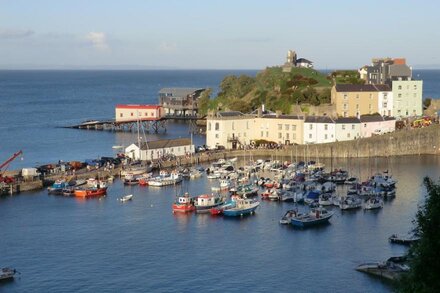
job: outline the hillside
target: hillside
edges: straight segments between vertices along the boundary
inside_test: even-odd
[[[290,113],[291,109],[291,105],[306,103],[314,105],[318,105],[330,102],[330,90],[333,83],[331,78],[313,69],[303,68],[292,68],[290,73],[282,72],[282,67],[270,67],[258,73],[256,77],[252,77],[244,75],[238,76],[231,75],[224,78],[220,85],[220,91],[217,97],[209,101],[209,109],[226,109],[248,112],[255,109],[263,103],[271,110],[280,110],[284,113]]]

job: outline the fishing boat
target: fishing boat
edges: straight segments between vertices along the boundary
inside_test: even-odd
[[[63,188],[62,191],[62,195],[67,196],[74,196],[74,190],[77,189],[73,186],[68,186],[70,187]]]
[[[294,209],[296,210],[288,210],[280,220],[279,223],[284,225],[292,223],[291,222],[292,218],[296,217],[300,214],[298,214],[298,210]]]
[[[197,197],[194,204],[196,211],[196,213],[206,213],[210,212],[210,209],[217,207],[224,204],[226,202],[226,198],[224,197],[217,196],[206,194]]]
[[[182,177],[177,173],[174,172],[167,176],[161,176],[154,178],[153,178],[148,181],[148,185],[151,186],[164,187],[162,186],[174,185],[179,183],[182,181]]]
[[[225,209],[229,209],[236,206],[235,205],[236,203],[234,199],[232,199],[228,201],[221,205],[210,209],[211,216],[212,215],[218,215],[222,214]]]
[[[419,237],[411,236],[400,236],[396,234],[393,234],[388,238],[391,243],[401,244],[406,245],[410,245],[420,240],[420,238]]]
[[[369,198],[367,201],[366,201],[364,209],[369,210],[382,208],[384,204],[383,200],[378,196],[377,196]]]
[[[195,210],[194,201],[194,199],[190,197],[189,193],[186,192],[184,195],[177,197],[175,203],[173,203],[172,208],[173,213],[179,212],[180,213],[186,213],[191,212]]]
[[[139,184],[139,179],[141,178],[136,175],[127,175],[124,177],[123,184],[126,185],[135,185]]]
[[[234,217],[247,215],[249,214],[253,214],[257,208],[260,204],[260,203],[261,202],[250,199],[244,199],[238,198],[240,199],[236,199],[236,203],[234,207],[228,208],[223,210],[223,214],[226,216],[230,216]]]
[[[301,214],[291,218],[291,222],[290,222],[294,227],[307,228],[305,227],[315,226],[320,224],[327,223],[332,216],[333,216],[334,212],[330,211],[328,211],[324,208],[322,207],[318,207],[313,209],[307,214]]]
[[[62,195],[63,193],[63,189],[69,187],[69,184],[64,180],[56,180],[53,184],[53,185],[47,188],[48,192],[48,194],[58,195]]]
[[[360,199],[350,196],[349,196],[342,198],[339,202],[339,206],[341,210],[348,210],[357,209],[362,207],[362,202]]]
[[[122,202],[126,202],[132,200],[133,196],[134,195],[131,194],[123,196],[122,197],[118,199],[118,200]]]
[[[0,270],[0,281],[5,281],[12,280],[17,272],[15,269],[6,267]]]
[[[84,198],[89,197],[96,197],[106,195],[107,189],[107,187],[105,183],[101,181],[97,180],[96,180],[92,186],[88,185],[87,187],[79,188],[78,188],[74,190],[74,194],[76,197],[80,197]]]

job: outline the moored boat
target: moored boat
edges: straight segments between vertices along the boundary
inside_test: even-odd
[[[194,199],[190,197],[189,193],[185,193],[184,195],[177,197],[176,201],[175,202],[172,206],[172,209],[173,213],[179,212],[180,213],[186,213],[191,212],[195,210],[194,201]]]
[[[64,188],[68,188],[69,186],[68,182],[67,182],[64,180],[56,180],[53,184],[53,185],[47,188],[49,194],[57,195],[61,195],[63,194],[63,190]]]
[[[84,197],[82,198],[91,197],[96,197],[106,195],[107,189],[107,187],[93,187],[91,188],[85,188],[75,189],[74,191],[74,195],[77,197]]]
[[[240,199],[236,199],[236,203],[234,207],[229,208],[223,210],[223,214],[226,216],[234,216],[232,217],[242,216],[250,214],[253,214],[257,208],[260,204],[260,203],[261,202],[250,199],[244,199],[238,198]]]
[[[124,202],[132,200],[133,196],[134,195],[130,194],[128,195],[123,196],[117,200],[120,200],[118,201]]]
[[[401,244],[406,245],[410,245],[420,240],[420,238],[419,237],[411,236],[400,236],[396,234],[393,234],[388,238],[391,243]]]
[[[12,280],[17,272],[15,269],[6,267],[0,270],[0,281],[5,281]]]
[[[364,209],[369,210],[382,208],[384,204],[383,200],[378,196],[377,196],[369,198],[367,201],[366,201]]]
[[[325,223],[327,223],[332,216],[333,216],[334,212],[330,211],[328,211],[324,208],[323,207],[320,207],[313,209],[307,214],[302,214],[292,217],[290,222],[293,226],[303,228],[314,226]]]
[[[280,220],[279,223],[284,225],[286,224],[290,224],[292,219],[293,218],[298,216],[298,210],[294,209],[296,210],[288,210]]]
[[[196,211],[196,213],[206,213],[210,212],[210,209],[217,207],[224,204],[226,202],[226,198],[224,197],[217,196],[206,194],[197,197],[194,204]]]

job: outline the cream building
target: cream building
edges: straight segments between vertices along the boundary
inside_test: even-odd
[[[380,110],[383,111],[383,102],[381,107],[379,107],[379,96],[386,96],[388,100],[393,98],[392,97],[391,89],[386,85],[375,85],[369,84],[365,85],[351,84],[338,84],[333,87],[331,93],[331,101],[335,106],[337,115],[341,117],[358,117],[361,115],[379,113]],[[388,103],[385,109],[388,110]]]
[[[207,117],[207,126],[206,143],[208,147],[212,148],[216,146],[223,146],[228,149],[236,149],[243,145],[249,145],[256,140],[265,140],[281,144],[303,144],[303,118],[298,116],[275,114],[246,115],[240,112],[233,111],[231,112],[219,112],[213,115]]]

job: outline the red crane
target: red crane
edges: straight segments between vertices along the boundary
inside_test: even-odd
[[[17,152],[12,155],[11,157],[1,164],[0,165],[0,177],[1,177],[3,173],[6,169],[9,164],[10,163],[19,156],[22,155],[22,151],[21,150]],[[4,168],[5,170],[2,169]]]

